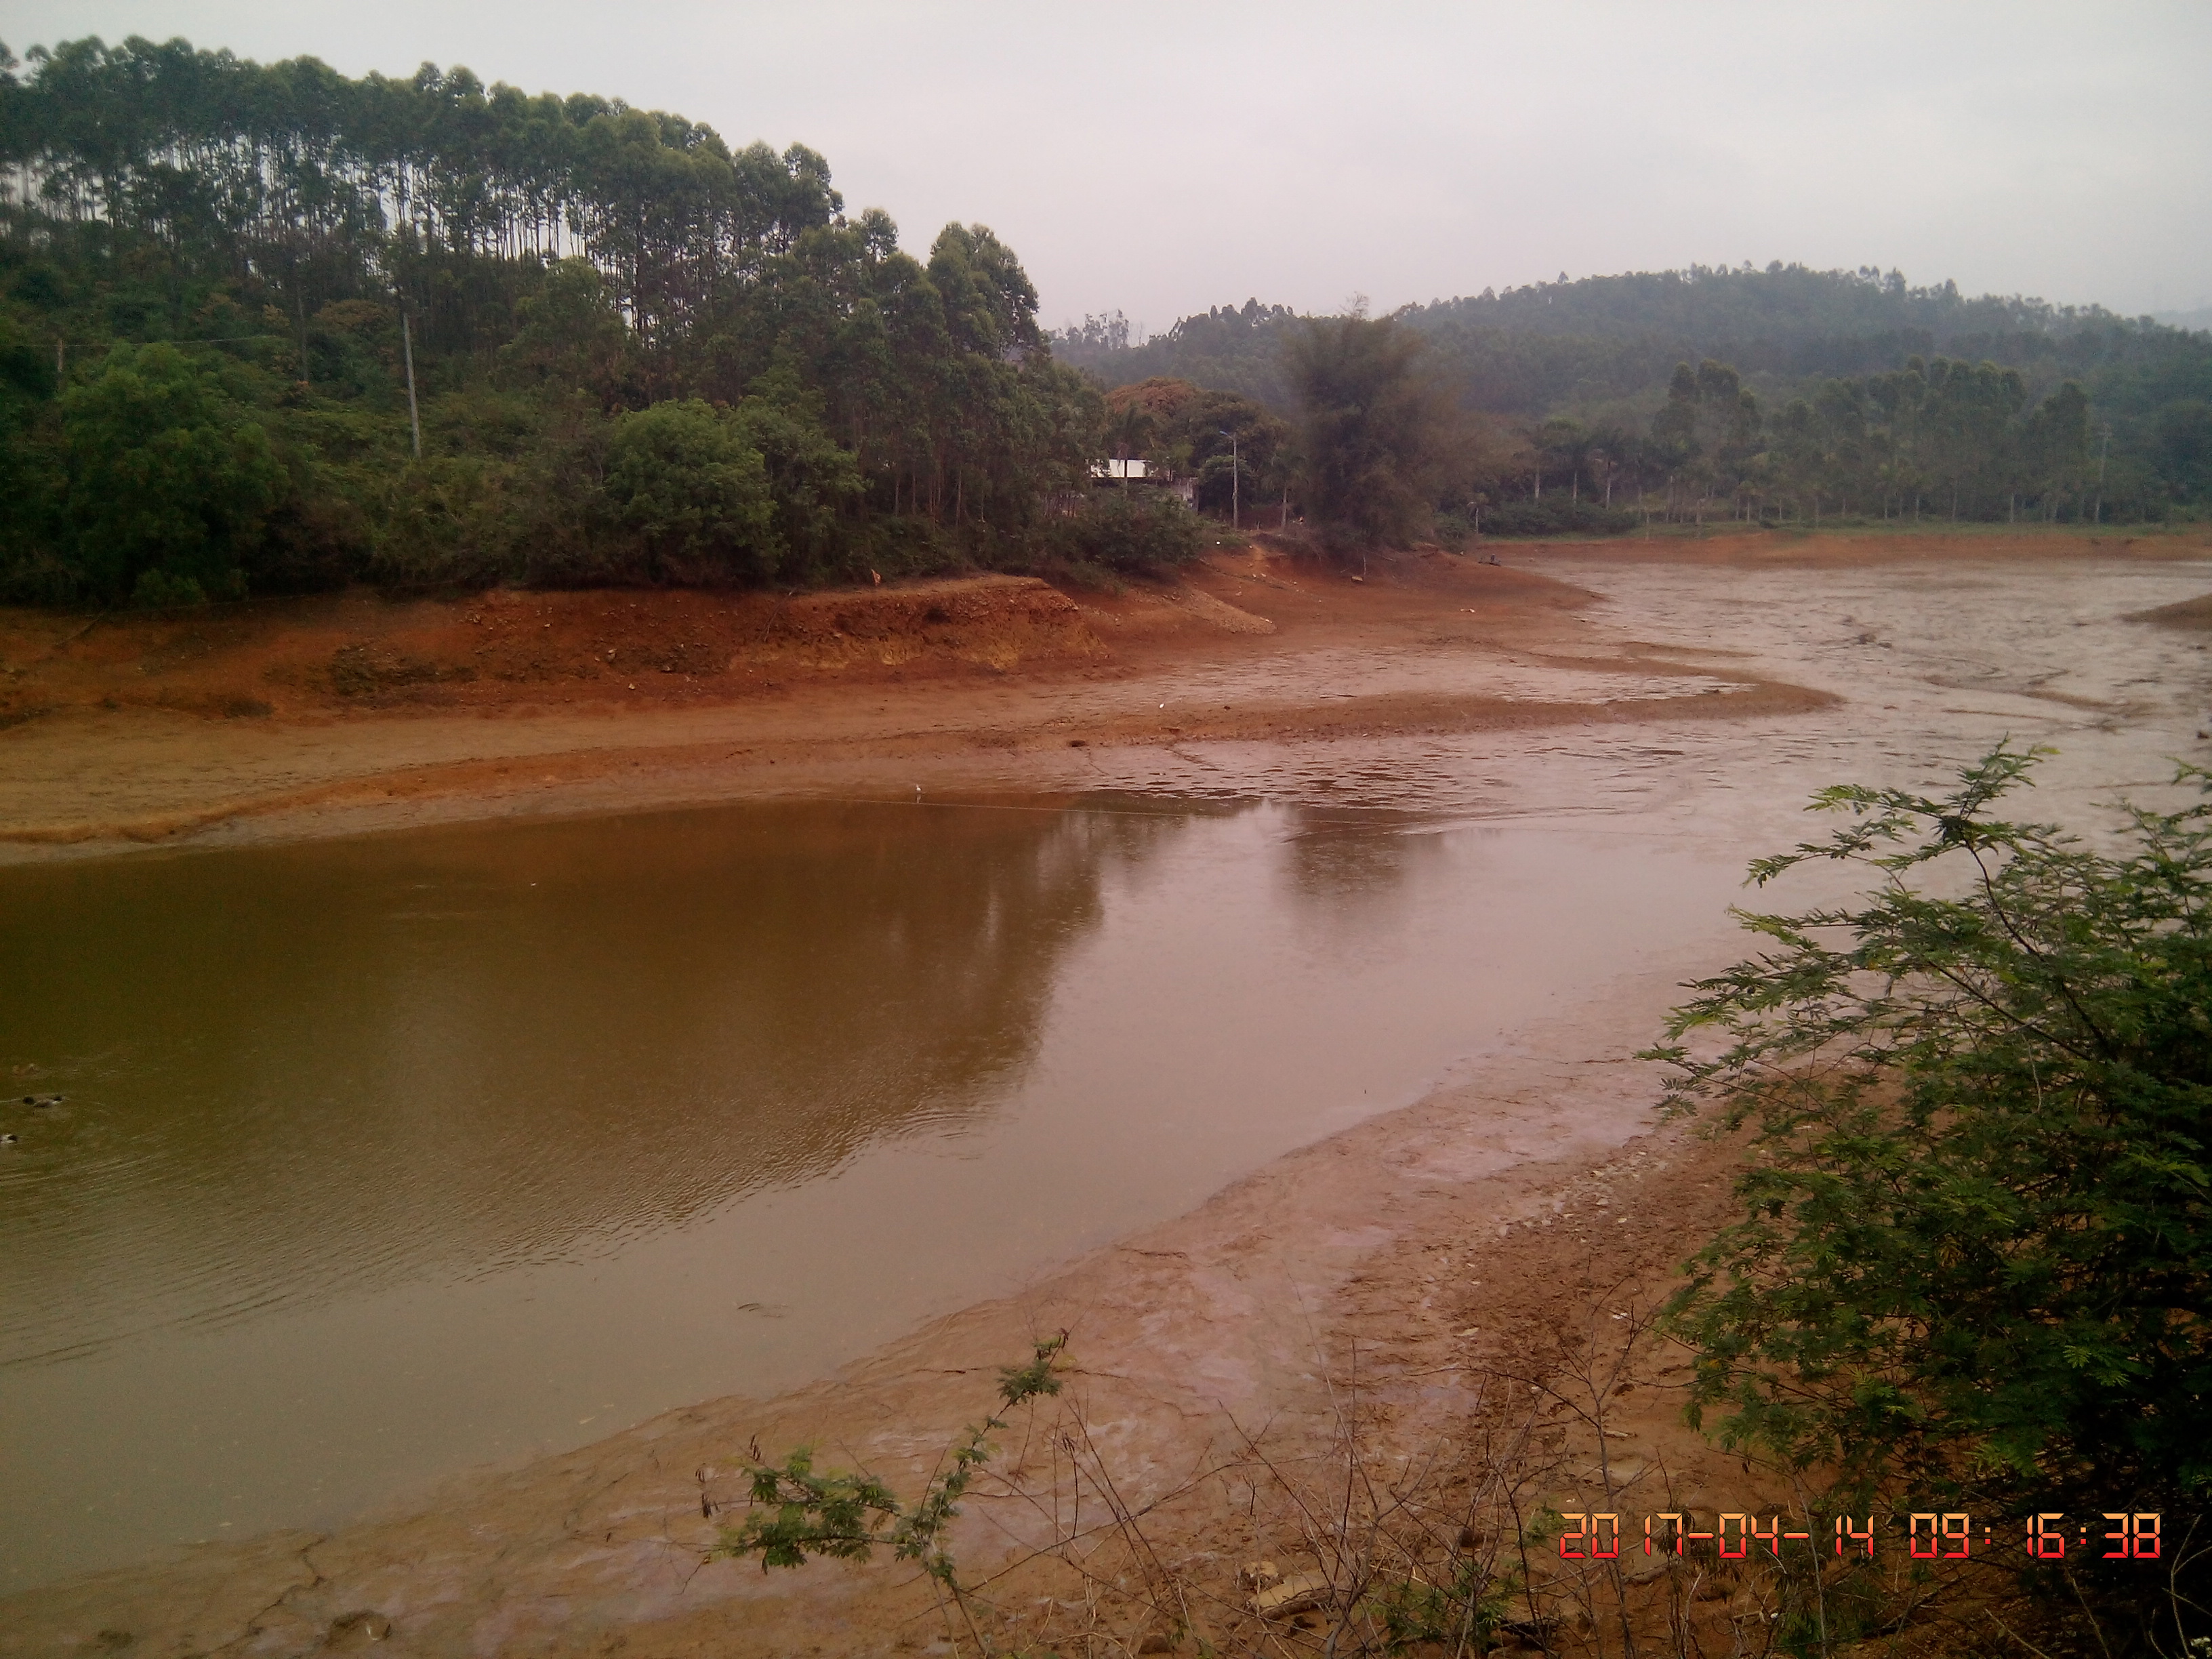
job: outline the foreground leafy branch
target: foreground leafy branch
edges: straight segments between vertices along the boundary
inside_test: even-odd
[[[709,1558],[758,1559],[763,1568],[801,1566],[812,1556],[866,1562],[878,1546],[888,1547],[896,1559],[917,1561],[929,1576],[958,1595],[956,1565],[945,1544],[945,1533],[976,1473],[993,1454],[988,1437],[1009,1426],[1005,1416],[996,1413],[967,1429],[912,1506],[904,1505],[883,1481],[864,1472],[815,1474],[811,1447],[799,1447],[780,1465],[750,1465],[751,1510],[738,1525],[723,1528]],[[999,1393],[1001,1413],[1037,1397],[1058,1395],[1062,1386],[1055,1364],[1068,1339],[1065,1332],[1037,1345],[1028,1364],[1002,1369]]]
[[[1852,817],[1829,839],[1753,865],[1760,885],[1808,862],[1839,860],[1872,872],[1873,889],[1851,903],[1793,915],[1744,914],[1768,948],[1706,981],[1669,1021],[1672,1105],[1717,1103],[1719,1127],[1748,1131],[1753,1160],[1738,1184],[1744,1215],[1699,1253],[1668,1316],[1695,1352],[1692,1418],[1717,1408],[1723,1442],[1830,1478],[1840,1503],[1897,1497],[2027,1511],[2193,1510],[2212,1488],[2212,775],[2184,766],[2177,781],[2208,797],[2172,813],[2125,805],[2112,852],[2049,825],[2007,822],[1992,810],[2041,757],[2000,745],[1941,798],[1846,786],[1821,792],[1814,805]],[[1682,1039],[1717,1034],[1723,1046],[1698,1058]],[[2179,1592],[2165,1639],[2182,1640]]]

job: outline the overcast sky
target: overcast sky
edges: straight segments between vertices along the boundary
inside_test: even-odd
[[[884,207],[917,253],[949,218],[989,224],[1018,252],[1039,290],[1048,325],[1115,308],[1156,331],[1186,313],[1249,297],[1327,311],[1364,292],[1377,308],[1557,276],[1726,262],[1900,268],[1914,281],[2107,305],[2130,314],[2212,302],[2212,3],[695,3],[586,4],[585,0],[0,0],[0,39],[15,50],[87,34],[185,38],[263,60],[308,53],[348,72],[408,73],[426,58],[537,91],[592,91],[708,122],[733,143],[803,142],[827,155],[849,209]]]

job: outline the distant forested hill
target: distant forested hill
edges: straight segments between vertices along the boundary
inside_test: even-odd
[[[1289,307],[1248,300],[1242,307],[1223,307],[1180,319],[1171,329],[1141,343],[1129,344],[1127,321],[1119,314],[1087,318],[1083,325],[1054,331],[1049,337],[1054,357],[1083,369],[1109,387],[1133,384],[1152,377],[1172,377],[1256,398],[1283,415],[1294,412],[1295,404],[1282,356],[1282,343],[1301,320]]]
[[[1914,288],[1897,271],[1822,271],[1779,264],[1566,279],[1405,308],[1395,317],[1428,341],[1431,363],[1468,410],[1496,416],[1525,438],[1524,488],[1554,476],[1568,484],[1581,469],[1565,452],[1595,446],[1641,486],[1683,482],[1688,461],[1668,450],[1665,425],[1685,431],[1676,367],[1711,362],[1735,372],[1733,398],[1749,393],[1752,426],[1731,433],[1727,465],[1708,443],[1701,490],[1733,496],[1745,483],[1815,492],[1817,474],[1838,498],[1948,489],[1960,466],[1928,459],[1933,449],[2004,444],[2015,453],[1976,471],[1972,514],[2017,514],[2027,498],[2063,516],[2088,508],[2154,515],[2212,502],[2212,336],[2106,312],[2014,297],[1962,295],[1953,283]],[[1131,346],[1117,319],[1096,319],[1053,336],[1054,354],[1112,386],[1164,375],[1237,391],[1288,410],[1281,345],[1301,322],[1285,307],[1251,301],[1188,317],[1162,336]],[[2068,432],[2034,454],[2029,423],[2070,382],[2085,402],[2054,404],[2041,431],[2063,416]],[[2093,444],[2106,490],[2076,502]],[[1777,453],[1790,446],[1826,451],[1818,463],[1782,468]]]

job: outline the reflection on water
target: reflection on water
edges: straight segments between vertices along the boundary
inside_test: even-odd
[[[141,1555],[167,1542],[330,1521],[469,1464],[584,1442],[684,1401],[785,1386],[1097,1242],[1178,1211],[1273,1155],[1407,1097],[1502,1028],[1691,933],[1722,931],[1734,870],[1638,846],[1534,831],[1413,831],[1403,821],[1096,802],[1083,807],[780,805],[9,871],[0,883],[0,1091],[67,1093],[58,1109],[4,1109],[23,1142],[0,1158],[0,1588]]]
[[[1285,866],[1293,893],[1327,909],[1349,899],[1373,904],[1399,889],[1425,864],[1441,856],[1444,845],[1437,836],[1376,832],[1393,829],[1386,815],[1377,813],[1315,826],[1286,842]]]
[[[35,1124],[34,1153],[8,1169],[10,1191],[51,1174],[8,1207],[0,1364],[88,1352],[148,1326],[214,1321],[418,1277],[601,1254],[766,1184],[803,1182],[886,1134],[952,1133],[1019,1078],[1059,953],[1098,919],[1097,861],[1143,842],[1155,822],[1135,816],[1001,812],[935,816],[927,836],[883,809],[771,807],[743,816],[672,815],[650,828],[605,821],[11,875],[0,927],[0,1055],[40,1061],[40,1088],[69,1091],[71,1109]]]

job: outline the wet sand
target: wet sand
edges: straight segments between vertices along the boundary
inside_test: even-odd
[[[2179,755],[2203,757],[2212,677],[2200,629],[2131,618],[2197,599],[2212,582],[2203,544],[2088,545],[2074,539],[1796,544],[1760,536],[1731,543],[1508,549],[1510,590],[1487,568],[1410,560],[1359,585],[1261,558],[1200,578],[1199,592],[1274,626],[1147,620],[1048,665],[958,668],[876,697],[862,675],[756,700],[690,701],[647,712],[459,713],[434,707],[245,720],[147,710],[50,714],[1,734],[0,829],[14,857],[84,856],[148,836],[202,842],[765,793],[888,794],[1115,787],[1409,808],[1452,821],[1560,822],[1747,857],[1806,834],[1796,810],[1813,788],[1841,779],[1926,786],[2002,735],[2058,747],[2032,801],[2041,815],[2076,819],[2121,789],[2154,794]],[[33,1592],[0,1607],[0,1653],[91,1652],[127,1631],[138,1651],[301,1653],[390,1627],[388,1651],[409,1653],[846,1652],[932,1643],[942,1629],[910,1570],[827,1564],[776,1577],[700,1556],[742,1486],[732,1463],[809,1439],[911,1486],[1035,1335],[1066,1328],[1083,1419],[1133,1506],[1157,1500],[1147,1537],[1213,1595],[1214,1629],[1232,1630],[1237,1551],[1269,1541],[1189,1474],[1251,1432],[1289,1459],[1326,1443],[1355,1376],[1378,1433],[1400,1449],[1436,1444],[1475,1409],[1478,1382],[1559,1328],[1650,1293],[1725,1210],[1729,1152],[1654,1122],[1656,1077],[1638,1060],[1682,980],[1735,954],[1707,940],[1675,960],[1634,964],[1504,1042],[1446,1091],[1277,1160],[1188,1215],[915,1333],[835,1376],[775,1401],[712,1401],[557,1458],[456,1479],[436,1499],[324,1536],[282,1535]],[[1670,1483],[1713,1493],[1732,1476],[1674,1424],[1669,1392],[1655,1381],[1621,1431]],[[959,1540],[963,1561],[993,1565],[1050,1529],[1012,1496],[971,1504]]]

